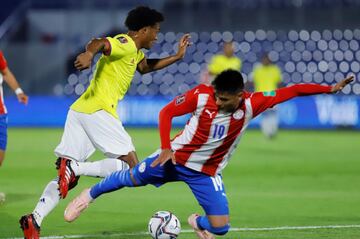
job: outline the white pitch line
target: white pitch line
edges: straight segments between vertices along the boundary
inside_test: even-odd
[[[238,231],[265,231],[288,230],[297,230],[320,229],[330,229],[353,228],[360,228],[360,225],[326,225],[322,226],[287,226],[277,227],[255,228],[232,228],[229,230],[234,232]],[[54,236],[40,237],[43,239],[59,239],[82,238],[107,238],[114,237],[131,236],[135,236],[148,235],[148,233],[146,232],[136,232],[132,233],[121,233],[107,234],[85,235],[70,235],[58,236]],[[193,232],[193,230],[182,230],[181,233],[189,233]],[[16,238],[4,238],[7,239],[22,239],[22,237],[18,237]]]

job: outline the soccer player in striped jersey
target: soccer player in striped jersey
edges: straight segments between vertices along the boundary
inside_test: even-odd
[[[270,94],[261,92],[253,93],[245,92],[242,75],[238,72],[231,69],[223,72],[216,77],[211,86],[199,85],[185,94],[177,97],[160,111],[159,124],[161,143],[161,148],[132,169],[116,172],[107,177],[90,189],[86,189],[67,206],[64,216],[66,221],[70,222],[76,219],[84,209],[88,207],[91,202],[102,194],[126,187],[137,187],[152,184],[158,187],[167,182],[182,181],[188,185],[205,212],[205,215],[191,214],[187,221],[200,239],[212,239],[215,235],[223,235],[227,233],[230,227],[229,220],[229,209],[221,174],[238,144],[240,139],[251,120],[267,109],[298,96],[302,96],[325,93],[336,93],[352,81],[353,77],[345,79],[333,86],[325,86],[314,84],[299,84],[279,89]],[[185,127],[174,139],[170,140],[171,121],[173,117],[180,116],[189,113],[193,114]]]
[[[6,60],[4,56],[2,51],[0,49],[0,168],[4,160],[7,143],[7,110],[4,101],[2,84],[4,80],[15,93],[17,97],[19,102],[26,105],[28,102],[28,96],[24,93],[16,79],[14,75],[9,68]]]
[[[40,199],[32,213],[21,217],[20,224],[26,239],[40,238],[40,226],[43,220],[59,202],[60,199],[66,197],[68,190],[76,186],[79,176],[83,175],[97,177],[104,177],[113,172],[133,167],[138,161],[131,138],[125,130],[117,114],[118,101],[122,99],[128,90],[136,70],[143,74],[149,72],[161,69],[183,58],[189,44],[189,34],[186,34],[180,39],[177,54],[160,59],[147,59],[141,49],[150,49],[157,39],[157,35],[160,30],[160,24],[164,19],[162,13],[147,7],[137,7],[129,12],[125,22],[129,30],[127,34],[121,34],[111,37],[91,40],[86,47],[86,51],[78,56],[75,62],[75,67],[79,70],[91,67],[92,59],[96,53],[101,51],[102,55],[97,63],[95,71],[89,87],[71,107],[68,113],[61,142],[54,151],[57,157],[58,178],[50,182],[46,187]],[[93,162],[85,162],[94,152],[96,148],[103,152],[107,158]]]

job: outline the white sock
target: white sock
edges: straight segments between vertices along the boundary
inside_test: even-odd
[[[91,162],[81,162],[73,161],[71,162],[71,166],[76,176],[82,175],[96,177],[105,177],[116,171],[125,170],[129,168],[128,164],[121,160],[113,158],[107,158],[102,160]]]
[[[43,192],[38,203],[37,204],[33,212],[33,215],[38,225],[40,226],[43,220],[56,206],[59,202],[60,198],[59,196],[58,185],[58,181],[59,180],[55,179],[54,180],[48,183]]]

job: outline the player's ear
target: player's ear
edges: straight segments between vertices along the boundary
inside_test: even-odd
[[[148,32],[149,31],[149,27],[147,26],[140,29],[140,30],[142,34],[144,34]]]
[[[142,28],[137,31],[139,36],[143,36],[146,32],[145,27]]]

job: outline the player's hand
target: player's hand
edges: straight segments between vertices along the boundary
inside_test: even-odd
[[[174,153],[169,149],[163,149],[157,159],[152,162],[151,167],[155,167],[160,164],[160,166],[163,166],[167,161],[171,159],[173,164],[176,164],[176,161]]]
[[[191,44],[190,39],[191,38],[190,33],[189,35],[188,33],[183,35],[179,42],[177,55],[179,58],[180,59],[184,57],[187,47]]]
[[[86,51],[86,52],[79,54],[76,59],[74,63],[74,67],[75,66],[77,70],[81,70],[89,68],[91,65],[93,57],[93,55],[90,51]]]
[[[354,76],[351,76],[347,78],[342,80],[336,84],[332,86],[331,93],[337,93],[337,92],[342,90],[343,88],[354,80]]]
[[[21,93],[17,95],[17,97],[19,102],[25,104],[23,105],[27,105],[28,101],[28,96],[25,94],[23,93]]]

